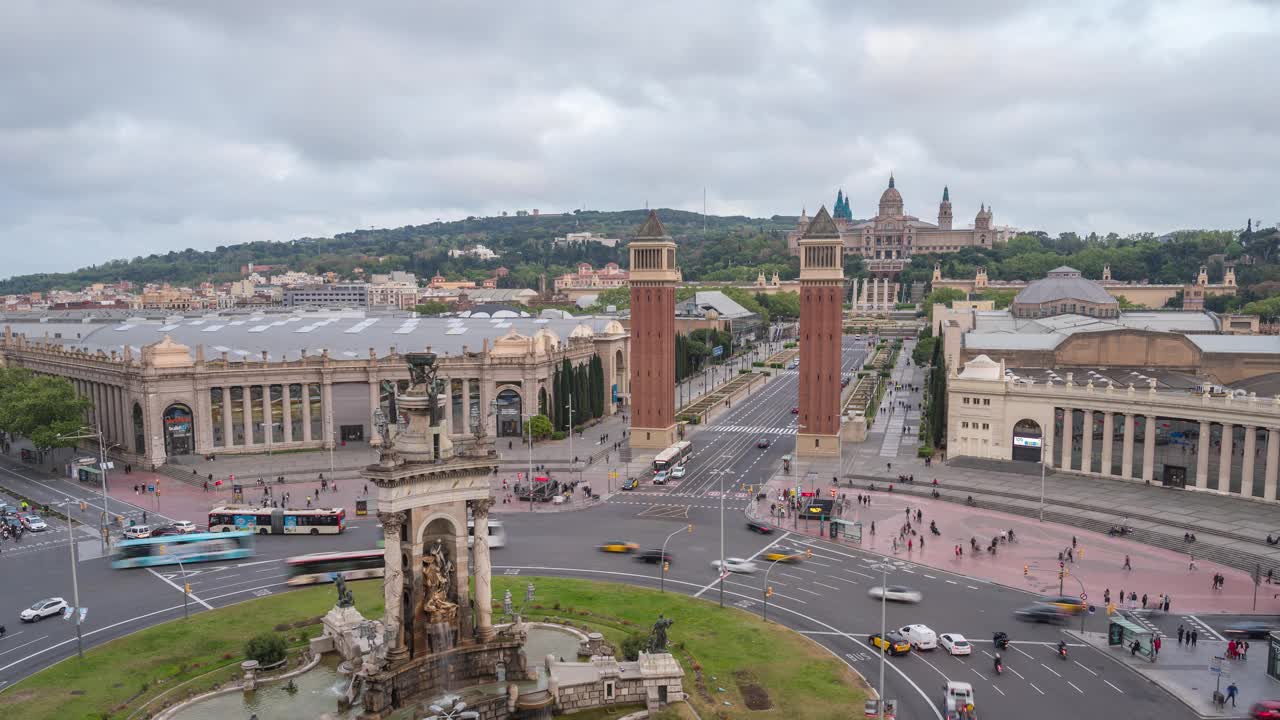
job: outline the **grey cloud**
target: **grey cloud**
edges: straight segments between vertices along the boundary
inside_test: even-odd
[[[854,214],[870,215],[890,169],[896,172],[910,212],[929,218],[946,183],[966,223],[981,201],[996,205],[997,221],[1058,232],[1238,226],[1271,208],[1271,175],[1280,155],[1274,123],[1280,101],[1259,82],[1263,69],[1280,66],[1280,16],[1270,3],[990,2],[848,3],[825,0],[750,5],[730,2],[577,3],[333,2],[106,3],[17,0],[0,7],[0,216],[4,274],[65,269],[118,256],[337,232],[373,224],[400,224],[522,208],[633,208],[644,204],[697,208],[705,185],[713,207],[768,216],[831,202],[837,186],[851,193]]]

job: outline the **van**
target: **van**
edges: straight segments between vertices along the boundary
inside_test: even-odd
[[[128,539],[143,539],[151,537],[152,531],[149,525],[135,525],[125,528],[123,535]]]
[[[506,534],[504,526],[501,521],[491,519],[488,523],[489,544],[490,548],[500,548],[505,546],[506,542]],[[468,520],[468,547],[473,547],[475,538],[475,524],[474,520]]]

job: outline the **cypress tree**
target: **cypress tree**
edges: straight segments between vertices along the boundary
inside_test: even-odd
[[[570,424],[572,420],[566,408],[571,401],[570,397],[573,392],[573,369],[569,360],[566,357],[562,362],[561,370],[562,380],[562,393],[557,400],[562,416],[562,430],[571,430]]]
[[[603,369],[603,364],[598,354],[593,354],[590,363],[590,380],[593,417],[599,418],[604,415],[605,393]]]

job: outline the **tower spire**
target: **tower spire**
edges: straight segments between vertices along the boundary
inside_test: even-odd
[[[943,202],[950,202],[949,193],[949,187],[944,185],[944,191],[942,199]]]
[[[892,170],[891,173],[888,185],[889,188],[894,188],[895,186],[894,176]]]

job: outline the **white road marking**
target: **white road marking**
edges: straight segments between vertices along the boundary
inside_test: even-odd
[[[164,582],[176,590],[180,593],[184,593],[184,588],[175,583],[164,576],[154,571],[154,569],[148,568],[148,572]],[[213,609],[213,607],[193,593],[186,593],[186,597],[198,603],[208,609]]]
[[[1053,670],[1043,663],[1040,663],[1045,669],[1056,676],[1060,678],[1062,677],[1060,674]]]
[[[1098,674],[1086,666],[1085,666],[1078,661],[1073,660],[1074,663],[1091,674],[1096,677]]]
[[[1022,654],[1031,660],[1032,656],[1019,648],[1014,643],[1010,643],[1010,646],[1017,651]]]
[[[1023,676],[1011,667],[1006,667],[1009,671],[1014,673],[1016,675],[1021,679],[1025,680],[1025,677]]]
[[[939,579],[935,576],[926,574],[923,574],[923,577],[934,580]]]
[[[1206,630],[1206,632],[1212,635],[1214,640],[1215,639],[1222,642],[1226,642],[1226,638],[1219,633],[1207,624],[1194,615],[1189,615],[1188,618],[1193,621]]]
[[[1067,681],[1067,684],[1071,685],[1074,689],[1076,689],[1079,693],[1084,694],[1082,690],[1080,688],[1070,681]]]
[[[779,572],[779,576],[789,577],[794,579],[803,581],[804,578],[784,572]]]
[[[1045,695],[1044,691],[1040,690],[1034,683],[1028,683],[1030,686],[1042,695]]]
[[[1003,696],[1005,696],[1005,693],[992,683],[992,688],[998,692]]]
[[[968,585],[967,588],[973,590],[978,590],[979,588],[975,586],[971,585]]]
[[[859,585],[858,581],[853,581],[842,577],[836,576],[827,576],[827,579],[832,580],[839,581],[855,585]]]
[[[839,590],[839,588],[835,586],[828,585],[822,582],[814,581],[814,584],[833,590]]]
[[[820,593],[815,592],[804,588],[794,588],[798,591],[801,592],[805,592],[816,596],[820,596]]]
[[[1108,681],[1104,680],[1104,684],[1105,683],[1112,687],[1113,689],[1122,694],[1125,694],[1124,691]]]
[[[912,651],[914,656],[922,661],[940,675],[949,682],[950,678],[943,672],[926,659],[917,651]]]
[[[954,585],[958,585],[958,582],[951,580],[948,579],[944,581],[946,582],[946,583]]]
[[[39,641],[46,639],[48,637],[47,635],[40,638],[27,642],[4,651],[5,652],[0,652],[0,655],[3,655]]]
[[[846,568],[846,572],[847,571],[860,576],[871,579],[875,579],[876,576]]]
[[[774,540],[751,555],[747,560],[753,560],[775,545],[785,540],[790,536],[790,532],[784,532],[781,536]],[[720,583],[720,579],[718,575],[717,579],[709,583],[692,596],[696,598],[700,596]],[[723,570],[717,569],[718,574]]]

